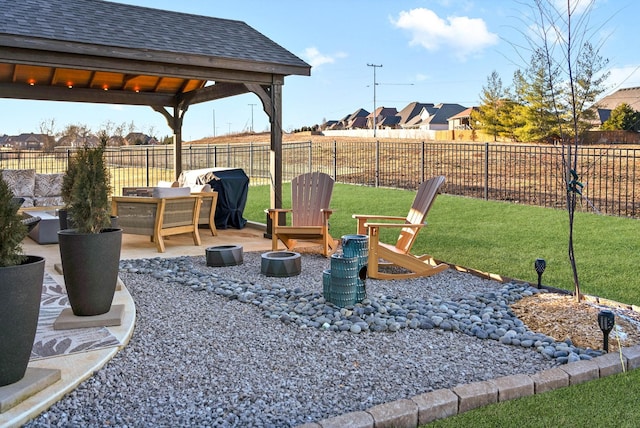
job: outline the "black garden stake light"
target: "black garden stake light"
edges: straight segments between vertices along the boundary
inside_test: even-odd
[[[545,260],[541,258],[537,258],[534,263],[534,267],[538,275],[538,281],[537,288],[540,289],[541,287],[541,281],[542,275],[545,270],[546,266],[546,262]]]
[[[608,337],[610,332],[613,328],[615,323],[615,317],[613,313],[609,310],[601,310],[598,315],[598,322],[599,326],[603,333],[603,348],[605,352],[608,352]]]

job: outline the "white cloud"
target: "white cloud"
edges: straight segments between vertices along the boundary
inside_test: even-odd
[[[477,53],[490,46],[497,44],[499,39],[497,35],[488,31],[486,24],[482,19],[465,17],[453,16],[443,19],[430,9],[418,8],[400,12],[397,20],[390,18],[393,25],[410,33],[411,37],[410,44],[421,46],[429,51],[434,52],[442,50],[447,50],[454,56],[463,61],[469,56]]]
[[[343,58],[347,56],[346,54],[341,52],[337,53],[332,56],[320,53],[318,49],[314,47],[310,47],[305,49],[304,53],[302,55],[303,59],[313,67],[317,67],[324,64],[330,64],[334,63],[337,58]]]

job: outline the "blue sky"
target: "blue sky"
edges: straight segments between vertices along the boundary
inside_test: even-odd
[[[373,69],[376,73],[375,106],[395,107],[399,110],[414,101],[429,103],[458,103],[467,107],[479,104],[479,95],[492,71],[496,69],[506,86],[511,84],[513,73],[518,68],[524,69],[529,54],[519,55],[513,46],[521,46],[531,18],[530,0],[328,0],[313,2],[294,0],[238,0],[234,1],[206,0],[117,0],[123,3],[243,21],[312,65],[311,76],[288,76],[283,87],[283,127],[285,131],[343,117],[361,108],[372,111],[374,103]],[[118,106],[0,99],[0,135],[37,131],[42,120],[55,119],[58,130],[69,124],[84,124],[96,131],[106,120],[117,124],[134,122],[138,131],[164,136],[171,132],[163,117],[148,107]],[[640,86],[640,52],[637,48],[637,18],[640,14],[640,3],[636,0],[595,0],[589,24],[589,31],[602,56],[608,59],[608,93],[620,88]],[[184,117],[183,138],[188,141],[214,135],[222,135],[251,129],[259,132],[268,130],[268,121],[255,94],[245,95],[191,106]],[[553,0],[565,4],[566,0]]]

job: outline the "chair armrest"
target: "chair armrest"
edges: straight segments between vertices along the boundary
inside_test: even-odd
[[[375,215],[371,215],[353,214],[352,217],[357,220],[357,234],[366,234],[366,230],[365,223],[367,223],[369,219],[378,220],[387,220],[404,221],[407,219],[404,217],[395,216]]]
[[[264,209],[265,214],[266,213],[270,213],[272,212],[277,213],[286,212],[290,212],[293,210],[291,209],[274,208]]]
[[[384,220],[382,219],[391,220],[404,220],[407,218],[405,217],[396,216],[374,215],[370,215],[354,214],[353,213],[352,218],[357,219],[369,219]]]
[[[363,224],[365,228],[404,228],[419,229],[427,225],[426,223],[417,224],[407,223],[371,223],[367,222]]]

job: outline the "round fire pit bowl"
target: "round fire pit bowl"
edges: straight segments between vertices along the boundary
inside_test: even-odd
[[[243,263],[243,247],[236,245],[223,245],[219,246],[214,246],[206,249],[206,264],[210,267],[226,267],[239,265]]]
[[[299,253],[288,251],[272,251],[262,254],[261,259],[261,273],[266,276],[273,277],[289,277],[299,275],[301,272],[301,256]]]

